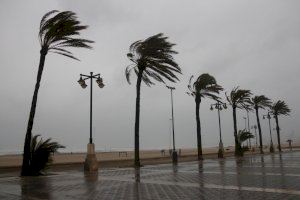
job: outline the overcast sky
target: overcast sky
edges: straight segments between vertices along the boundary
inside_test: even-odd
[[[183,74],[179,76],[180,82],[175,84],[174,101],[176,146],[180,148],[196,148],[195,101],[186,94],[189,76],[193,75],[197,76],[203,73],[208,73],[214,76],[219,84],[229,91],[235,86],[239,86],[243,89],[249,89],[256,95],[264,94],[274,101],[284,100],[292,110],[291,116],[279,118],[282,131],[282,144],[289,138],[300,142],[299,108],[300,96],[299,92],[300,40],[300,0],[209,0],[205,1],[157,0],[111,0],[87,1],[72,0],[24,1],[0,0],[0,7],[0,101],[0,152],[22,151],[25,134],[38,66],[40,46],[38,40],[39,23],[42,16],[47,12],[54,9],[62,11],[69,10],[76,12],[83,24],[89,25],[88,29],[82,33],[82,37],[94,40],[93,50],[72,50],[80,62],[50,52],[47,56],[39,94],[33,134],[40,134],[45,138],[50,137],[67,147],[66,151],[85,151],[89,135],[89,88],[83,90],[77,83],[80,73],[87,74],[92,71],[102,75],[106,86],[102,89],[94,87],[94,140],[97,150],[132,149],[134,140],[135,101],[136,95],[135,89],[136,77],[132,76],[132,85],[128,84],[124,75],[124,71],[129,62],[126,56],[130,44],[137,40],[146,38],[161,32],[168,36],[170,42],[178,44],[174,48],[180,53],[174,57],[181,67]],[[141,96],[140,140],[142,149],[151,149],[170,148],[171,118],[170,94],[164,85],[158,83],[151,87],[142,86]],[[201,102],[200,111],[203,143],[205,147],[218,145],[218,137],[217,112],[208,110],[213,100],[206,99]],[[233,145],[233,131],[232,108],[221,113],[224,146]],[[269,138],[267,122],[261,118],[264,144],[269,144]],[[245,111],[238,111],[238,128],[243,130]],[[256,124],[254,113],[250,113],[250,126]],[[276,141],[275,132],[272,138]],[[272,119],[272,127],[276,126]],[[267,111],[260,111],[262,115]]]

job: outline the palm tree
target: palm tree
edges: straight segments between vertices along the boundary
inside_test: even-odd
[[[287,105],[284,101],[278,100],[280,101],[274,102],[271,108],[271,112],[274,116],[276,123],[277,138],[278,142],[278,148],[281,153],[280,133],[280,129],[279,125],[278,118],[279,115],[283,115],[288,116],[291,111]]]
[[[256,112],[257,123],[259,134],[260,149],[260,153],[262,154],[264,153],[263,150],[262,133],[260,122],[259,113],[258,109],[264,109],[271,106],[272,102],[271,103],[270,99],[263,95],[259,95],[261,96],[254,96],[251,100],[253,106]]]
[[[77,37],[80,33],[80,31],[85,29],[88,27],[80,24],[75,13],[70,11],[59,12],[56,9],[45,14],[42,18],[39,29],[39,39],[41,47],[40,54],[40,59],[39,63],[36,83],[31,106],[25,139],[24,149],[22,170],[21,175],[25,176],[30,174],[30,161],[31,157],[30,150],[30,143],[32,136],[32,130],[36,108],[38,93],[46,56],[48,52],[56,53],[73,59],[78,60],[71,52],[65,49],[66,47],[86,48],[91,49],[88,43],[93,43],[93,41],[79,38]],[[53,16],[51,15],[56,14]]]
[[[41,175],[49,166],[52,162],[52,154],[56,152],[60,148],[66,148],[56,142],[50,142],[51,138],[48,139],[44,141],[41,138],[38,142],[38,137],[41,135],[35,135],[32,139],[30,144],[31,152],[30,162],[31,164],[31,175]]]
[[[248,140],[249,139],[253,138],[254,137],[252,133],[247,131],[248,130],[243,129],[245,130],[239,130],[237,136],[239,145],[242,146],[242,143]],[[242,152],[246,151],[245,150],[245,148],[242,148]]]
[[[199,77],[194,81],[196,82],[192,82],[193,76],[190,77],[188,88],[191,91],[187,93],[195,98],[196,108],[196,114],[197,134],[197,142],[198,156],[198,160],[202,160],[203,159],[202,152],[201,129],[200,118],[199,111],[201,100],[206,97],[216,100],[220,98],[215,94],[220,94],[218,93],[224,89],[219,85],[217,83],[214,77],[206,73],[199,75]]]
[[[135,155],[134,164],[136,167],[140,167],[139,150],[139,127],[140,105],[140,89],[142,80],[148,87],[154,84],[151,79],[152,78],[159,82],[164,82],[164,78],[172,82],[176,82],[178,79],[174,72],[181,74],[181,69],[178,65],[173,59],[172,54],[176,54],[177,52],[171,49],[175,44],[170,43],[166,40],[169,38],[162,35],[164,34],[160,33],[143,40],[139,40],[131,44],[127,56],[133,63],[126,68],[125,73],[128,82],[130,85],[130,75],[133,70],[137,76],[136,91],[137,94],[136,99],[135,127]]]
[[[232,107],[233,111],[233,122],[234,128],[235,148],[235,156],[243,156],[243,152],[242,151],[241,146],[238,141],[237,130],[236,110],[238,107],[238,109],[242,109],[251,110],[250,103],[250,97],[252,93],[248,90],[239,89],[239,87],[236,87],[231,91],[229,97],[225,92],[227,100]]]

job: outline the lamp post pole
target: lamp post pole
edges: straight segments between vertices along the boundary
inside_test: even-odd
[[[270,153],[273,153],[274,151],[273,143],[272,138],[271,123],[270,121],[271,117],[270,112],[268,112],[267,115],[263,115],[263,119],[267,118],[268,120],[269,127],[270,139]]]
[[[174,125],[174,118],[173,103],[173,90],[175,90],[175,87],[166,86],[169,90],[170,88],[171,96],[171,102],[172,118],[172,130],[173,144],[172,159],[173,163],[176,164],[178,160],[178,158],[175,146],[175,140]]]
[[[92,86],[93,80],[92,82],[93,76],[93,72],[90,72],[90,134],[89,143],[91,144],[93,143],[92,132],[92,97],[93,95]]]
[[[78,82],[81,86],[82,88],[86,88],[87,86],[85,82],[85,80],[90,80],[90,129],[89,142],[87,146],[87,156],[85,160],[84,167],[84,171],[87,172],[97,172],[98,170],[98,164],[95,152],[95,146],[93,142],[92,131],[92,110],[93,106],[92,102],[93,96],[93,89],[92,91],[93,83],[93,79],[96,79],[96,81],[99,87],[102,88],[104,87],[103,81],[99,74],[94,75],[93,72],[90,72],[90,75],[88,75],[80,74],[80,78]]]
[[[256,149],[258,144],[256,143],[258,142],[257,139],[257,127],[258,126],[255,125],[251,126],[252,127],[250,128],[255,130],[255,132],[256,146]]]
[[[225,103],[218,101],[216,102],[218,103],[212,104],[211,103],[211,108],[210,108],[212,111],[214,106],[217,109],[218,113],[219,130],[219,143],[218,158],[224,158],[224,148],[222,140],[221,123],[220,114],[220,110],[222,110],[222,106],[225,110],[227,108],[226,103]]]
[[[250,131],[250,123],[249,116],[249,112],[247,109],[247,115],[248,129],[249,133]],[[251,138],[249,138],[249,145],[251,150],[251,145],[252,147],[251,142]]]

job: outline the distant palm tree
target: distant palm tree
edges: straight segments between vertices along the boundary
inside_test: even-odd
[[[263,95],[259,95],[261,96],[254,96],[251,100],[254,110],[255,108],[256,113],[257,123],[259,134],[260,149],[260,153],[262,154],[264,153],[263,150],[262,133],[260,122],[259,113],[258,109],[264,109],[270,107],[272,103],[270,100],[270,99]]]
[[[36,108],[38,93],[46,56],[48,52],[51,52],[66,56],[73,59],[78,60],[71,52],[64,48],[70,47],[81,48],[86,48],[91,49],[88,43],[93,43],[93,41],[79,38],[76,37],[80,34],[80,31],[85,29],[88,27],[80,24],[75,13],[68,11],[61,12],[54,10],[45,14],[42,18],[39,29],[39,39],[41,47],[40,54],[40,58],[36,82],[30,112],[27,128],[24,147],[23,162],[21,175],[25,176],[27,175],[31,175],[30,165],[31,165],[30,161],[31,157],[30,150],[30,143],[32,136],[32,130]],[[52,14],[56,14],[54,16],[50,18]]]
[[[56,142],[51,142],[50,143],[51,139],[48,139],[44,141],[41,138],[38,142],[38,137],[41,135],[36,135],[32,138],[30,147],[31,149],[31,155],[30,159],[31,167],[31,175],[41,175],[49,166],[52,162],[52,154],[56,152],[60,148],[66,148]]]
[[[202,160],[203,159],[202,152],[201,129],[200,118],[199,110],[202,97],[203,98],[207,97],[216,100],[220,98],[215,94],[220,94],[218,93],[224,89],[219,85],[217,83],[214,77],[206,73],[205,73],[203,74],[202,74],[197,78],[195,82],[192,82],[193,76],[190,77],[188,88],[191,91],[187,93],[195,98],[196,108],[196,113],[197,133],[197,142],[198,156],[198,160]]]
[[[242,146],[243,142],[247,141],[247,140],[252,138],[254,137],[252,133],[247,131],[248,130],[243,129],[245,130],[239,130],[237,136],[239,145]],[[245,150],[245,148],[242,148],[242,152],[246,151]]]
[[[277,138],[278,142],[278,148],[281,153],[280,133],[280,129],[279,125],[278,118],[279,115],[283,115],[288,116],[291,111],[288,106],[284,101],[278,100],[280,101],[274,102],[271,108],[271,112],[274,116],[276,123]]]
[[[233,111],[233,122],[234,128],[235,148],[235,156],[243,156],[243,152],[241,146],[238,141],[237,124],[236,114],[236,110],[237,108],[242,109],[251,110],[251,106],[250,97],[252,93],[251,94],[250,90],[243,90],[238,88],[240,87],[236,87],[231,91],[229,97],[226,93],[226,96],[227,100],[232,107]]]
[[[148,87],[154,84],[150,79],[151,78],[159,82],[164,82],[163,78],[167,79],[172,82],[176,82],[178,79],[174,72],[181,74],[181,69],[178,65],[173,59],[172,54],[176,54],[178,53],[171,48],[176,44],[169,43],[167,40],[169,38],[162,35],[164,34],[160,33],[143,40],[139,40],[133,43],[130,47],[127,56],[133,63],[126,68],[125,73],[128,82],[130,85],[130,75],[133,69],[137,76],[136,90],[137,94],[136,99],[135,129],[135,156],[134,163],[136,167],[140,167],[139,150],[139,127],[140,105],[140,89],[142,80]]]

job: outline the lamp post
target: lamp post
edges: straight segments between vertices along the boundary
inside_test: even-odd
[[[226,103],[225,103],[218,101],[214,104],[211,104],[211,108],[210,109],[212,112],[214,106],[216,110],[217,108],[218,114],[219,130],[219,143],[218,158],[224,158],[224,148],[222,140],[221,125],[220,114],[220,110],[225,109],[227,109],[227,107]]]
[[[249,116],[249,112],[250,111],[246,110],[247,112],[247,116],[248,128],[248,132],[250,132],[250,123]],[[251,150],[251,145],[252,147],[251,142],[251,138],[249,138],[249,145]]]
[[[243,117],[243,118],[245,122],[245,126],[244,130],[247,131],[247,127],[246,122],[247,118],[245,117]],[[249,139],[247,142],[247,146],[249,146]]]
[[[92,88],[93,79],[96,79],[96,82],[100,88],[103,88],[104,87],[103,80],[100,76],[100,74],[98,74],[94,75],[93,72],[90,72],[90,75],[88,75],[80,74],[80,78],[78,81],[82,88],[86,88],[87,86],[86,82],[84,81],[90,79],[90,129],[89,142],[87,146],[87,156],[85,160],[84,167],[84,171],[89,172],[93,172],[98,171],[98,164],[95,152],[95,146],[93,142],[92,131],[92,99],[93,95]]]
[[[263,119],[266,119],[267,117],[269,125],[270,139],[270,153],[273,153],[274,151],[273,143],[272,138],[271,123],[270,122],[271,116],[269,111],[267,114],[268,115],[263,115]]]
[[[174,126],[174,118],[173,103],[173,90],[175,90],[175,87],[166,86],[169,90],[170,88],[171,96],[171,106],[172,114],[171,112],[172,116],[171,115],[172,119],[172,130],[173,144],[172,159],[173,163],[176,164],[178,160],[178,158],[175,146],[175,141]]]
[[[257,127],[258,126],[254,125],[250,127],[252,128],[250,129],[254,129],[255,130],[255,134],[256,144],[256,149],[257,147]]]

